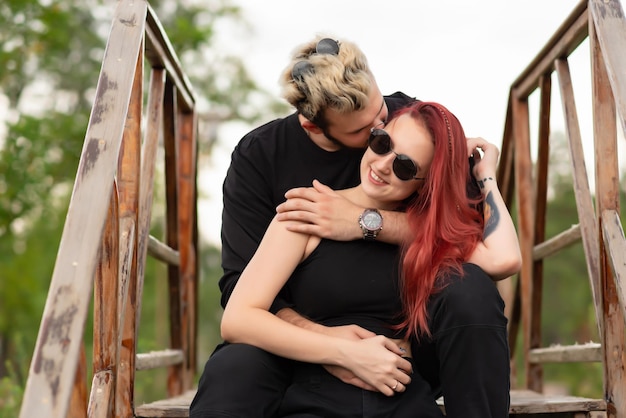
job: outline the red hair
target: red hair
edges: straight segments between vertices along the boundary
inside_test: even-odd
[[[462,126],[456,117],[442,105],[431,102],[417,102],[397,112],[396,117],[405,113],[422,122],[430,133],[435,146],[433,159],[420,193],[407,206],[408,223],[414,233],[412,240],[404,245],[402,255],[402,297],[404,312],[404,320],[400,325],[410,335],[430,335],[428,324],[427,304],[431,295],[445,287],[447,276],[452,273],[462,274],[462,263],[466,261],[483,236],[482,196],[470,170],[466,139]]]

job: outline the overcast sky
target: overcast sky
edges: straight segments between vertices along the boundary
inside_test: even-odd
[[[468,136],[481,136],[500,146],[510,85],[534,58],[581,0],[452,0],[444,1],[398,0],[377,1],[363,0],[320,0],[305,2],[289,0],[237,0],[253,32],[222,30],[220,44],[226,46],[231,53],[241,54],[253,76],[262,87],[279,95],[278,76],[288,62],[290,53],[296,46],[311,39],[318,33],[328,34],[339,40],[348,39],[358,44],[365,53],[382,92],[388,94],[400,90],[419,99],[441,102],[458,116]],[[201,176],[201,187],[210,198],[200,203],[199,214],[201,230],[211,242],[219,244],[219,222],[221,218],[221,187],[233,147],[251,126],[226,126],[220,129],[220,142],[214,151],[212,160]],[[590,127],[585,126],[583,113],[590,115],[588,44],[586,40],[570,59],[570,65],[583,137],[586,143],[591,143]],[[560,100],[553,103],[553,130],[563,130]],[[531,136],[536,131],[531,124]]]

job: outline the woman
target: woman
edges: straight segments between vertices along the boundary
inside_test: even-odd
[[[374,416],[403,416],[399,409],[405,408],[417,416],[430,417],[441,416],[430,395],[428,385],[417,375],[411,375],[409,336],[429,336],[427,306],[430,297],[445,288],[448,276],[462,272],[462,263],[467,260],[477,263],[490,252],[483,242],[483,221],[481,213],[481,195],[476,187],[475,197],[469,197],[465,187],[471,183],[468,155],[479,143],[467,141],[458,120],[444,107],[435,103],[418,102],[399,112],[384,130],[375,128],[361,163],[361,185],[339,192],[359,206],[391,210],[406,209],[414,231],[413,240],[402,252],[402,275],[397,273],[398,255],[397,247],[379,242],[360,241],[338,242],[288,231],[286,223],[273,221],[255,255],[243,273],[225,310],[222,322],[222,336],[227,341],[254,345],[278,355],[300,361],[296,368],[294,382],[285,395],[282,416],[347,416],[366,412]],[[333,337],[300,328],[281,320],[267,310],[283,286],[300,313],[321,324],[330,326],[356,324],[379,335],[356,341]],[[331,364],[347,368],[378,392],[365,391],[343,383],[327,374],[319,364]],[[487,182],[492,176],[481,178]]]

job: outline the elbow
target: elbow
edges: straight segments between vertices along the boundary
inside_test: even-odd
[[[497,281],[505,279],[518,273],[521,269],[522,265],[522,261],[521,254],[515,253],[504,257],[501,257],[494,262],[493,271],[498,273],[493,275],[495,281]]]
[[[237,327],[237,322],[233,319],[233,315],[226,309],[222,317],[220,325],[220,330],[221,338],[225,341],[232,343],[237,342],[237,334],[238,336]]]

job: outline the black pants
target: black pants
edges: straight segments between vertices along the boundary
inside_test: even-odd
[[[431,337],[412,342],[414,369],[430,384],[432,400],[443,394],[447,418],[508,418],[509,400],[509,353],[503,302],[494,283],[480,268],[472,264],[466,264],[464,278],[452,277],[447,287],[431,299],[428,309]],[[198,391],[190,407],[190,418],[228,417],[233,418],[278,417],[283,399],[290,401],[288,387],[291,391],[297,382],[292,373],[299,363],[281,358],[254,347],[242,344],[221,344],[215,351],[206,364],[198,386]],[[407,401],[402,410],[390,415],[400,418],[415,418],[430,417],[422,410],[411,410],[412,404]],[[324,415],[309,414],[305,411],[295,414],[295,408],[284,403],[282,412],[291,418],[319,417]],[[353,415],[338,412],[341,417]],[[417,384],[413,390],[420,392]]]
[[[430,385],[417,374],[413,374],[411,382],[403,393],[396,393],[393,397],[388,397],[378,392],[363,390],[351,385],[344,383],[327,372],[321,365],[305,363],[296,363],[292,383],[287,389],[280,408],[278,416],[285,418],[378,418],[400,417],[443,418],[443,414],[431,394]]]

